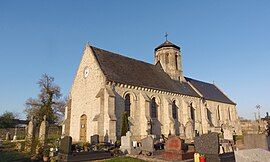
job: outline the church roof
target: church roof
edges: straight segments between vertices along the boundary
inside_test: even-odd
[[[156,65],[151,64],[141,61],[130,58],[114,53],[101,49],[91,46],[92,50],[93,50],[101,69],[105,75],[107,80],[130,85],[138,86],[171,92],[197,97],[200,97],[196,92],[189,84],[184,82],[180,83],[179,81],[172,80],[163,70],[158,64]]]
[[[235,103],[231,100],[217,87],[213,84],[204,82],[190,78],[186,77],[184,78],[189,82],[202,94],[205,99],[210,100],[217,101],[230,104],[234,104],[235,106]]]
[[[161,48],[164,47],[173,47],[179,50],[180,50],[180,47],[174,44],[167,40],[166,41],[157,47],[155,48],[155,52],[156,51]]]
[[[161,66],[159,62],[155,65],[124,56],[108,51],[95,47],[91,46],[95,56],[105,76],[108,81],[113,81],[117,83],[121,83],[136,86],[155,89],[170,92],[197,97],[201,96],[186,82],[182,82],[171,79],[169,75],[165,73]],[[202,94],[204,99],[215,101],[232,104],[236,104],[232,101],[222,92],[213,84],[208,83],[185,77],[188,82]]]

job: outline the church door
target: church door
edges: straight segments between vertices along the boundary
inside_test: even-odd
[[[86,142],[86,138],[87,126],[87,117],[85,114],[81,116],[80,121],[80,141]]]

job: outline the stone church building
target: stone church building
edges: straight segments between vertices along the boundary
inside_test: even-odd
[[[154,64],[149,63],[131,58],[118,54],[95,47],[88,44],[85,47],[82,58],[73,82],[70,92],[68,105],[66,109],[63,134],[72,136],[74,141],[89,141],[92,135],[98,134],[101,141],[105,138],[112,142],[121,138],[122,115],[125,111],[129,115],[128,119],[129,129],[134,140],[139,140],[150,134],[158,138],[162,135],[168,136],[169,134],[178,135],[188,140],[192,140],[195,135],[211,132],[219,132],[228,131],[232,134],[241,134],[241,130],[237,114],[236,103],[229,99],[216,85],[183,76],[182,58],[180,47],[166,40],[166,41],[154,49]]]

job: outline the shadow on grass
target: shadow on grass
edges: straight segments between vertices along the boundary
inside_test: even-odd
[[[21,153],[16,151],[8,151],[10,152],[1,151],[0,154],[0,161],[3,162],[29,162],[31,161],[28,155],[26,154]]]
[[[15,143],[13,143],[9,141],[4,141],[3,144],[2,148],[0,150],[0,162],[29,162],[31,161],[29,157],[31,157],[27,154],[19,152],[14,149],[15,147]]]

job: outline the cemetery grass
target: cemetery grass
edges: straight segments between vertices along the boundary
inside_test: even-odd
[[[22,153],[15,150],[14,149],[14,143],[8,142],[3,142],[3,147],[0,152],[0,161],[3,162],[15,162],[13,161],[22,162],[28,162],[28,161],[30,162],[30,159],[28,154]]]
[[[126,156],[122,157],[116,157],[102,161],[105,162],[146,162],[144,161],[143,160],[130,157],[124,157]]]

